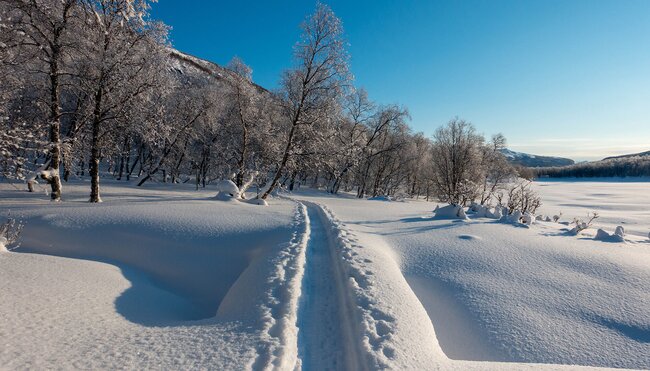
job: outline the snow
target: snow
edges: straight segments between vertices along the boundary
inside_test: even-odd
[[[0,324],[1,338],[11,340],[0,348],[0,364],[9,368],[117,368],[149,368],[170,369],[205,368],[209,365],[220,365],[227,369],[291,362],[291,339],[292,307],[297,300],[296,277],[281,290],[276,282],[267,281],[271,276],[288,277],[287,270],[295,270],[301,263],[278,258],[296,254],[287,250],[295,249],[304,231],[304,222],[293,201],[275,200],[272,208],[260,208],[254,205],[222,203],[217,207],[209,200],[214,190],[195,192],[188,186],[185,190],[143,189],[113,185],[104,185],[104,204],[87,204],[87,184],[66,185],[66,201],[59,205],[10,188],[2,188],[2,209],[9,208],[25,221],[21,248],[0,257],[0,310],[3,314]]]
[[[50,203],[47,197],[0,184],[0,205],[26,221],[21,248],[0,256],[0,339],[0,364],[7,369],[91,368],[166,369],[385,369],[470,370],[575,369],[581,366],[650,368],[650,246],[644,221],[650,202],[634,183],[601,185],[596,190],[571,183],[535,184],[545,202],[541,216],[564,211],[564,218],[584,217],[584,209],[605,205],[593,227],[619,231],[611,235],[625,236],[626,244],[596,241],[593,229],[579,236],[568,235],[569,226],[524,213],[511,225],[489,218],[490,209],[474,208],[470,219],[457,220],[463,208],[440,205],[436,211],[453,215],[452,219],[431,216],[434,203],[414,200],[381,203],[305,190],[279,196],[263,208],[243,202],[212,202],[216,186],[198,192],[186,185],[150,185],[145,189],[105,181],[103,205],[87,203],[87,183],[67,184],[64,203]],[[524,229],[519,219],[535,223]],[[612,195],[600,199],[595,193]]]
[[[218,192],[216,198],[220,200],[226,200],[229,198],[238,198],[240,194],[240,190],[235,184],[235,183],[229,180],[219,180],[215,185]]]
[[[7,240],[5,237],[0,236],[0,253],[4,252],[8,252],[8,251],[6,247],[8,241]]]
[[[594,223],[595,227],[613,231],[619,225],[625,226],[627,238],[639,237],[646,239],[650,231],[650,200],[649,183],[625,178],[609,178],[609,182],[602,179],[593,181],[575,180],[564,181],[546,180],[533,183],[534,189],[541,194],[542,205],[538,212],[543,214],[556,215],[563,213],[561,220],[570,221],[574,218],[584,218],[588,213],[596,211],[600,216]]]
[[[457,219],[464,220],[468,218],[465,212],[463,207],[459,205],[450,204],[441,207],[437,207],[434,211],[434,219]]]
[[[537,222],[528,229],[484,219],[463,221],[429,218],[430,203],[415,201],[383,204],[380,212],[353,198],[334,198],[316,194],[297,196],[325,204],[337,219],[354,253],[350,266],[363,265],[360,281],[366,283],[356,295],[373,299],[358,301],[359,310],[369,307],[381,312],[391,335],[379,344],[394,350],[391,357],[382,357],[380,347],[371,345],[367,350],[375,366],[397,369],[469,369],[473,368],[520,369],[528,365],[543,369],[540,363],[553,364],[548,368],[557,369],[560,364],[608,367],[650,368],[650,296],[646,284],[650,278],[650,244],[636,239],[626,244],[605,244],[587,237],[568,236],[565,225],[552,222]],[[632,220],[638,220],[650,204],[646,203],[631,213],[624,202],[617,207]],[[579,214],[577,209],[564,208],[565,215]],[[574,184],[562,184],[563,189],[571,189]]]

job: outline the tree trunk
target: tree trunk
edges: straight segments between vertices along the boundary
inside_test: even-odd
[[[57,44],[52,49],[52,56],[50,64],[50,134],[50,140],[51,146],[50,155],[50,159],[47,176],[41,176],[51,185],[51,200],[56,201],[61,201],[62,186],[59,171],[59,165],[61,161],[60,132],[60,121],[61,117],[59,99],[60,101],[59,70],[58,63],[60,56],[60,51]]]
[[[95,95],[95,105],[93,115],[92,130],[91,153],[90,165],[91,185],[91,190],[89,202],[96,203],[101,202],[99,186],[99,164],[100,160],[99,135],[99,128],[101,117],[101,103],[103,95],[103,90],[100,85]]]
[[[273,178],[271,184],[267,188],[263,194],[258,198],[260,198],[265,200],[273,191],[277,184],[278,180],[279,180],[289,158],[290,153],[293,145],[293,138],[295,133],[296,123],[295,125],[296,120],[294,120],[294,123],[291,128],[288,139],[283,156],[282,160]]]

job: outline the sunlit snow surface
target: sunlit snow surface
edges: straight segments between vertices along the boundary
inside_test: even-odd
[[[186,185],[152,185],[144,189],[110,183],[104,187],[103,205],[86,204],[88,184],[66,185],[65,202],[52,205],[43,194],[28,194],[7,184],[0,184],[0,213],[9,210],[26,221],[22,247],[14,253],[0,253],[0,369],[86,368],[169,369],[292,369],[296,364],[307,369],[326,369],[336,362],[357,369],[482,369],[563,368],[559,364],[650,369],[650,245],[650,183],[542,182],[535,184],[544,202],[541,213],[552,215],[562,212],[564,222],[597,210],[601,215],[594,225],[612,232],[617,225],[626,226],[627,243],[593,241],[594,230],[578,237],[566,234],[567,225],[540,222],[527,229],[487,219],[433,220],[434,203],[361,200],[346,196],[336,197],[307,190],[271,200],[269,207],[213,200],[216,190],[195,191]]]

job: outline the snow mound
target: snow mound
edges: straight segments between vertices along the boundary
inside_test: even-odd
[[[618,226],[613,234],[609,233],[603,229],[598,229],[594,239],[595,240],[606,242],[625,242],[624,235],[624,229],[622,226]]]
[[[500,219],[503,215],[501,207],[497,206],[492,209],[490,206],[483,205],[477,204],[472,204],[469,209],[473,216],[477,218],[481,218]]]
[[[434,212],[434,219],[457,219],[466,220],[467,216],[462,206],[458,205],[451,204],[441,207],[437,206]]]
[[[246,200],[245,202],[250,204],[264,206],[268,206],[268,202],[266,200],[258,198],[252,198],[254,199]]]
[[[522,215],[521,211],[515,210],[512,214],[508,214],[504,213],[504,214],[500,219],[501,222],[505,223],[516,224],[520,223],[521,218],[523,214]]]
[[[524,213],[521,218],[521,223],[528,226],[532,225],[535,221],[536,220],[531,213]]]
[[[218,192],[215,198],[219,200],[228,200],[231,198],[238,198],[240,194],[240,190],[235,184],[235,183],[229,180],[221,180],[215,184]]]

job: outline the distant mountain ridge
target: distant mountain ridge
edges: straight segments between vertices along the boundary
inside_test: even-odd
[[[575,164],[575,161],[571,159],[559,157],[545,156],[536,155],[513,151],[509,149],[502,149],[501,152],[508,160],[511,164],[529,167],[543,167],[566,166]]]
[[[604,158],[603,161],[607,160],[616,159],[628,158],[635,157],[641,157],[650,156],[650,151],[646,151],[638,153],[630,154],[616,156],[612,156]]]
[[[618,156],[608,157],[602,160],[588,162],[584,162],[568,166],[560,166],[540,167],[533,169],[536,177],[540,178],[610,178],[617,177],[621,178],[628,177],[650,177],[650,151],[638,153]]]

